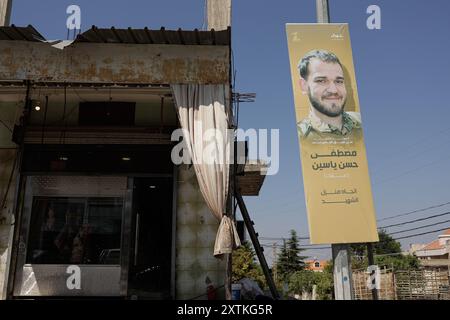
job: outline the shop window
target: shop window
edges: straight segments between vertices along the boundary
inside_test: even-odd
[[[123,202],[122,198],[106,197],[102,198],[86,197],[35,197],[33,201],[29,240],[27,250],[27,263],[42,264],[119,264]]]

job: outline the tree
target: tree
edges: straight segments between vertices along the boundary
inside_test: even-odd
[[[393,267],[398,270],[405,269],[417,269],[420,267],[419,260],[414,255],[403,255],[401,249],[401,244],[384,230],[379,230],[378,234],[379,236],[379,242],[374,243],[374,263],[380,267]],[[352,262],[352,269],[364,269],[368,267],[367,248],[367,244],[351,244]]]
[[[300,271],[297,271],[290,275],[288,288],[290,293],[297,294],[301,294],[304,292],[311,292],[316,282],[315,272],[310,270],[304,270]]]
[[[233,252],[232,261],[232,281],[236,282],[244,278],[249,278],[257,281],[260,287],[263,288],[265,287],[265,278],[261,268],[255,261],[255,254],[250,243],[246,241],[239,248]]]
[[[401,253],[401,244],[397,241],[392,238],[385,230],[381,229],[378,233],[379,237],[379,242],[377,242],[374,246],[374,254],[380,255],[381,254]]]
[[[312,293],[313,287],[315,284],[316,288],[317,299],[322,300],[331,300],[333,292],[333,277],[332,268],[325,268],[324,272],[315,272],[310,270],[306,270],[298,271],[292,274],[289,278],[289,292],[292,294],[301,294],[304,292]]]
[[[290,275],[297,271],[303,270],[305,264],[303,260],[307,257],[299,256],[302,250],[299,245],[299,241],[295,230],[290,230],[291,237],[284,243],[280,253],[278,257],[277,266],[277,272],[281,279],[286,280],[288,279]]]
[[[333,260],[329,260],[322,273],[318,273],[321,275],[320,276],[317,282],[317,291],[318,299],[323,300],[333,300],[334,288],[333,263]]]

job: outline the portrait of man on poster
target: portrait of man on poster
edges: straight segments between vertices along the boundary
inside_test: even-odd
[[[344,69],[338,57],[333,53],[329,51],[320,49],[316,49],[307,53],[300,61],[298,65],[300,76],[300,85],[302,93],[308,96],[310,104],[308,116],[297,123],[297,129],[300,137],[304,138],[332,136],[346,136],[361,130],[361,118],[360,113],[354,112],[344,111],[347,100],[346,78],[345,77]]]

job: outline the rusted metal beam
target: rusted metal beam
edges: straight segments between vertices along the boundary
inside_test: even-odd
[[[47,43],[26,41],[16,41],[9,43],[0,41],[0,80],[12,81],[29,79],[35,82],[101,83],[158,84],[183,83],[228,83],[230,78],[229,46],[210,46],[184,45],[166,45],[161,44],[145,45],[134,44],[129,46],[111,43],[106,45],[101,43],[76,43],[62,50],[57,50]]]

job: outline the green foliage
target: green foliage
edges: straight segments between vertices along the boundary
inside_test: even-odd
[[[367,256],[362,257],[362,255],[366,255],[364,251],[363,254],[359,254],[356,256],[352,255],[354,254],[352,252],[351,261],[351,265],[353,270],[366,269],[368,266],[368,261]]]
[[[401,253],[401,244],[397,241],[392,238],[393,237],[388,234],[387,234],[385,230],[381,230],[378,232],[379,238],[379,242],[375,243],[374,248],[374,254],[381,255],[379,254]]]
[[[318,299],[321,300],[332,300],[334,290],[333,273],[331,268],[331,272],[324,270],[324,272],[318,272],[316,273],[317,281],[317,291]]]
[[[405,255],[401,254],[401,244],[383,230],[378,231],[380,241],[373,244],[374,260],[375,264],[381,267],[393,268],[399,270],[418,269],[420,265],[418,258],[412,255]],[[365,269],[368,267],[367,244],[351,244],[352,262],[352,269]]]
[[[289,292],[292,294],[300,294],[303,292],[312,292],[314,284],[316,287],[317,298],[320,300],[331,300],[333,291],[333,276],[330,268],[329,268],[323,272],[317,272],[306,270],[298,271],[292,274],[289,278]]]
[[[298,271],[292,274],[289,278],[289,285],[288,285],[290,294],[291,293],[295,293],[300,294],[304,291],[309,292],[311,292],[313,288],[313,285],[316,284],[315,272],[308,270],[301,270],[303,271]]]
[[[392,267],[396,270],[412,270],[410,269],[416,270],[420,268],[420,264],[419,260],[416,256],[410,255],[397,255],[395,256],[387,256],[375,257],[375,263],[380,267]]]
[[[248,242],[244,242],[238,249],[233,252],[232,259],[232,281],[236,282],[243,278],[249,278],[255,280],[261,288],[265,288],[266,284],[265,278],[262,270],[260,266],[256,263],[255,258],[255,253],[252,248],[252,245]]]
[[[300,254],[302,250],[299,245],[299,241],[295,230],[290,230],[290,238],[284,244],[278,257],[277,262],[277,272],[279,276],[282,280],[288,280],[289,276],[297,271],[303,270],[304,266],[305,265],[303,261],[306,257],[301,256]]]

